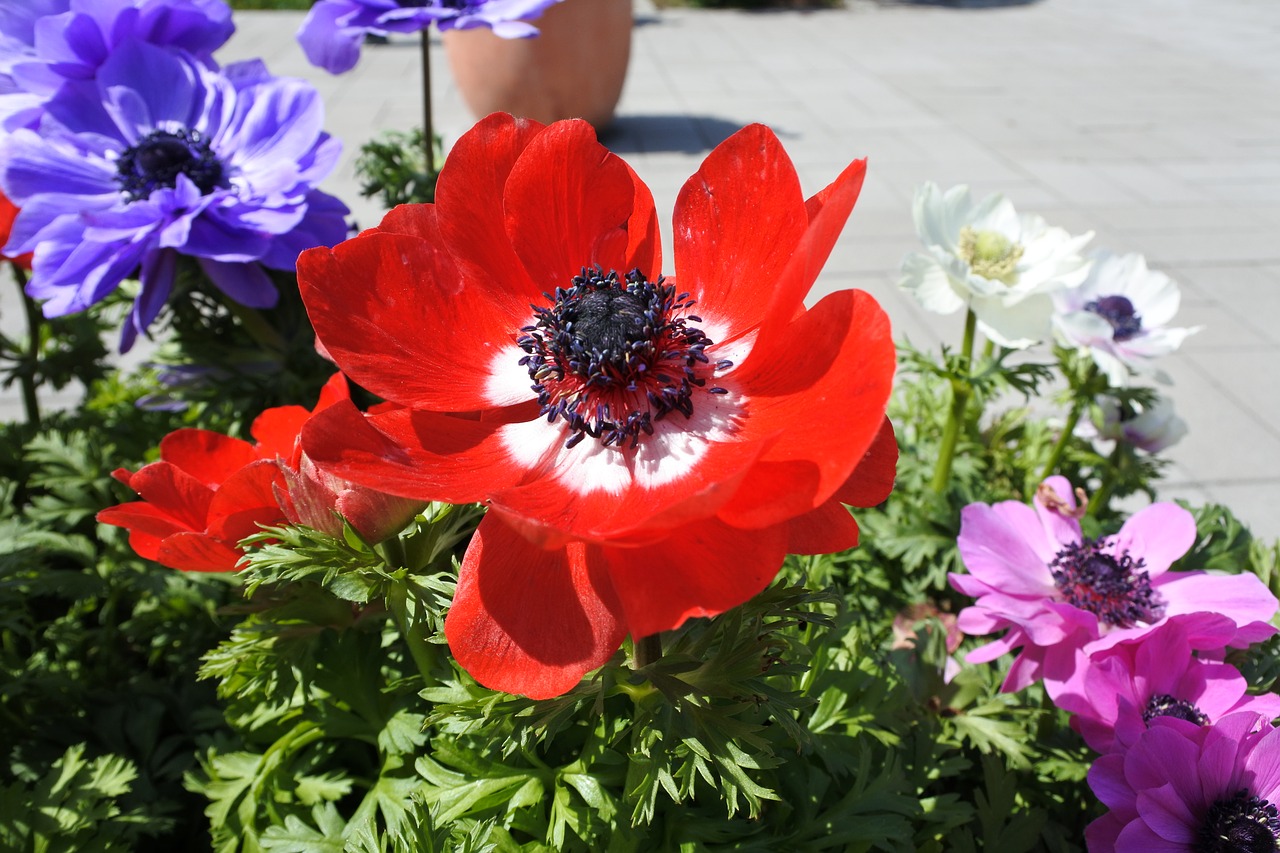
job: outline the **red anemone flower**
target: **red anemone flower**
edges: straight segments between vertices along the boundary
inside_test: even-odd
[[[303,426],[313,414],[350,397],[345,378],[339,373],[326,382],[314,411],[301,406],[282,406],[263,411],[250,427],[255,443],[203,429],[180,429],[161,439],[161,459],[133,473],[119,468],[113,476],[140,494],[143,500],[104,509],[97,515],[98,521],[130,529],[130,546],[142,557],[185,571],[235,571],[242,554],[238,541],[261,531],[261,527],[297,522],[336,535],[341,531],[340,513],[358,531],[375,542],[396,532],[421,508],[421,503],[361,488],[316,471],[301,449],[299,438]]]
[[[787,552],[822,553],[856,545],[858,527],[841,503],[870,507],[891,490],[898,451],[885,412],[895,365],[888,319],[870,295],[850,290],[830,294],[808,310],[803,304],[863,185],[865,162],[854,162],[829,186],[805,201],[794,168],[771,130],[748,126],[713,151],[679,195],[674,214],[674,275],[664,277],[655,206],[649,191],[627,164],[599,145],[586,122],[537,123],[493,114],[457,141],[438,180],[435,205],[399,206],[377,227],[336,247],[307,250],[298,261],[300,287],[321,344],[348,375],[395,406],[368,416],[341,402],[308,423],[302,445],[317,464],[340,477],[417,499],[490,506],[464,557],[446,632],[455,657],[482,685],[536,697],[557,696],[611,657],[627,634],[641,638],[740,605],[771,582]]]

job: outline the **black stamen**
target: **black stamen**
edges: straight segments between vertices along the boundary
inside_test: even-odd
[[[1137,314],[1132,303],[1128,298],[1118,295],[1110,295],[1091,301],[1085,305],[1085,310],[1096,314],[1106,320],[1113,329],[1113,340],[1124,342],[1131,339],[1142,331],[1141,317]]]
[[[146,198],[157,189],[175,186],[179,174],[184,174],[198,187],[202,194],[207,194],[223,182],[223,166],[211,149],[208,140],[197,131],[183,128],[173,132],[157,130],[123,152],[117,162],[117,177],[122,191],[130,202]]]
[[[1149,724],[1152,719],[1161,716],[1173,717],[1199,725],[1206,725],[1210,719],[1196,707],[1193,703],[1179,699],[1167,694],[1156,694],[1149,699],[1142,713],[1144,722]]]
[[[1276,806],[1264,799],[1250,794],[1248,790],[1242,789],[1231,796],[1214,802],[1205,815],[1193,849],[1197,853],[1276,853],[1280,848],[1280,815]]]
[[[586,434],[608,446],[637,448],[641,435],[653,435],[655,423],[674,411],[692,417],[694,391],[706,387],[705,366],[711,363],[704,350],[714,344],[701,330],[687,324],[698,319],[685,313],[693,304],[688,294],[678,294],[660,278],[651,283],[636,269],[620,280],[616,272],[584,268],[570,286],[546,295],[550,306],[531,306],[535,321],[522,329],[517,343],[526,354],[518,362],[528,370],[544,414],[550,423],[562,416],[571,431],[566,447],[575,446]],[[715,366],[723,371],[733,364],[721,360]],[[720,387],[712,393],[726,394]]]
[[[1059,551],[1049,566],[1058,590],[1069,604],[1094,613],[1103,622],[1113,627],[1128,628],[1140,622],[1155,623],[1162,615],[1165,607],[1152,590],[1148,573],[1141,570],[1145,563],[1140,559],[1134,561],[1126,552],[1115,556],[1102,542],[1086,539],[1079,543],[1074,543]]]

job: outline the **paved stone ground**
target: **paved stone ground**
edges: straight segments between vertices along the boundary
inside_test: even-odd
[[[869,157],[866,188],[818,287],[825,291],[854,285],[872,292],[887,307],[899,335],[924,348],[957,339],[961,320],[925,314],[894,286],[901,257],[918,246],[909,212],[913,190],[924,181],[971,184],[976,195],[1003,191],[1017,206],[1075,232],[1096,230],[1095,245],[1146,255],[1150,264],[1178,279],[1184,294],[1179,324],[1205,327],[1163,364],[1174,380],[1168,391],[1191,432],[1174,450],[1164,496],[1227,503],[1261,535],[1280,536],[1280,104],[1280,5],[1268,0],[1124,0],[1054,0],[988,9],[851,0],[846,10],[760,13],[657,8],[637,0],[632,63],[617,122],[605,139],[652,187],[665,223],[680,187],[712,146],[746,123],[763,121],[780,133],[810,193],[832,179],[852,158]],[[352,205],[362,226],[381,216],[374,203],[359,200],[351,163],[358,146],[377,129],[407,129],[420,123],[420,55],[416,36],[368,47],[355,71],[337,78],[307,66],[292,37],[302,16],[291,13],[238,13],[238,33],[219,58],[263,57],[273,72],[313,79],[326,99],[329,129],[348,145],[342,165],[326,187]],[[449,144],[471,125],[437,41],[431,56],[437,129]],[[6,286],[3,313],[6,328],[15,316]],[[10,391],[0,415],[16,411]]]

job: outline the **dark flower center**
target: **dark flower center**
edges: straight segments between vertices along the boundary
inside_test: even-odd
[[[1153,718],[1164,716],[1177,718],[1198,725],[1206,725],[1209,721],[1208,717],[1197,708],[1194,704],[1187,701],[1178,699],[1168,694],[1156,694],[1149,699],[1142,713],[1144,722],[1149,724]]]
[[[1091,301],[1085,305],[1085,310],[1094,313],[1107,321],[1113,330],[1113,340],[1122,342],[1131,339],[1142,331],[1141,317],[1137,314],[1131,301],[1124,296],[1110,295]]]
[[[639,445],[640,436],[654,433],[653,424],[675,411],[691,418],[696,388],[715,394],[728,393],[722,388],[705,386],[711,372],[733,366],[724,360],[712,367],[704,350],[714,343],[694,325],[702,319],[686,312],[694,304],[687,294],[676,294],[673,286],[647,280],[639,270],[633,270],[621,281],[616,272],[583,269],[568,288],[557,288],[555,295],[546,294],[550,307],[533,306],[535,323],[523,328],[517,343],[527,354],[519,360],[528,370],[543,413],[551,423],[562,417],[571,430],[565,447],[572,447],[589,435],[607,446]]]
[[[1242,789],[1230,797],[1218,800],[1207,810],[1193,849],[1198,853],[1276,853],[1280,848],[1280,815],[1275,805]]]
[[[1082,542],[1068,545],[1059,552],[1049,566],[1057,588],[1069,604],[1093,613],[1105,624],[1118,628],[1131,627],[1139,622],[1156,622],[1162,615],[1165,607],[1152,590],[1147,572],[1141,570],[1145,563],[1140,559],[1135,561],[1126,553],[1116,555],[1105,550],[1103,543],[1085,538]]]
[[[223,181],[223,166],[211,149],[208,140],[196,130],[181,129],[176,131],[155,131],[122,153],[117,164],[117,178],[129,202],[149,197],[157,189],[175,186],[179,174],[185,175],[206,195]]]

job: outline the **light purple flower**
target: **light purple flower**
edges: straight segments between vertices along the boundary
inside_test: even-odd
[[[1248,696],[1248,683],[1236,668],[1219,661],[1194,656],[1197,649],[1211,651],[1223,649],[1234,637],[1237,625],[1226,617],[1209,613],[1195,613],[1171,618],[1142,637],[1122,642],[1089,657],[1068,682],[1046,682],[1046,687],[1057,706],[1073,713],[1071,724],[1091,748],[1100,753],[1121,752],[1133,745],[1155,717],[1172,716],[1202,725],[1212,723],[1232,712],[1251,711],[1271,720],[1280,715],[1280,695]]]
[[[1136,254],[1120,256],[1105,252],[1096,252],[1088,276],[1079,287],[1054,293],[1054,329],[1066,345],[1088,353],[1113,387],[1125,387],[1131,374],[1152,374],[1163,381],[1168,379],[1154,367],[1153,361],[1176,350],[1185,338],[1200,328],[1169,328],[1181,302],[1177,284],[1165,274],[1148,268],[1142,255]]]
[[[0,0],[0,122],[6,130],[35,126],[39,119],[39,106],[68,80],[90,79],[118,45],[130,39],[185,50],[207,64],[213,65],[212,53],[234,33],[231,10],[223,0]]]
[[[1280,731],[1255,714],[1244,712],[1227,715],[1212,726],[1201,726],[1171,717],[1158,718],[1127,752],[1100,756],[1091,768],[1087,779],[1094,792],[1111,811],[1087,826],[1085,837],[1090,853],[1245,853],[1280,850]]]
[[[1197,537],[1191,513],[1172,503],[1155,503],[1129,518],[1116,535],[1094,540],[1083,538],[1070,482],[1056,475],[1042,482],[1032,507],[1016,501],[968,505],[962,512],[958,547],[969,573],[949,575],[953,588],[978,600],[959,614],[958,627],[966,634],[979,635],[1008,630],[1004,637],[968,653],[967,662],[983,663],[1020,648],[1002,688],[1012,693],[1043,677],[1046,681],[1069,682],[1082,658],[1142,636],[1171,617],[1209,611],[1230,619],[1237,628],[1226,645],[1245,646],[1276,633],[1268,623],[1279,603],[1255,575],[1211,575],[1204,572],[1169,572],[1171,564],[1186,553]]]
[[[184,52],[132,40],[120,43],[91,80],[68,82],[48,103],[38,133],[22,128],[0,139],[0,187],[22,209],[14,225],[7,253],[36,252],[28,291],[51,317],[77,312],[97,303],[127,278],[138,275],[142,284],[120,342],[125,351],[156,317],[172,290],[178,254],[195,256],[211,282],[233,300],[249,307],[271,307],[279,295],[263,267],[292,271],[302,249],[340,242],[347,234],[345,205],[314,188],[335,166],[341,145],[322,131],[323,109],[317,92],[306,82],[271,77],[260,62],[237,63],[218,73]]]
[[[526,21],[537,17],[548,7],[562,0],[398,0],[317,0],[296,35],[307,59],[313,64],[335,74],[350,70],[358,61],[362,44],[367,34],[412,33],[426,29],[434,24],[441,30],[487,27],[502,38],[525,38],[537,35],[537,29]]]

